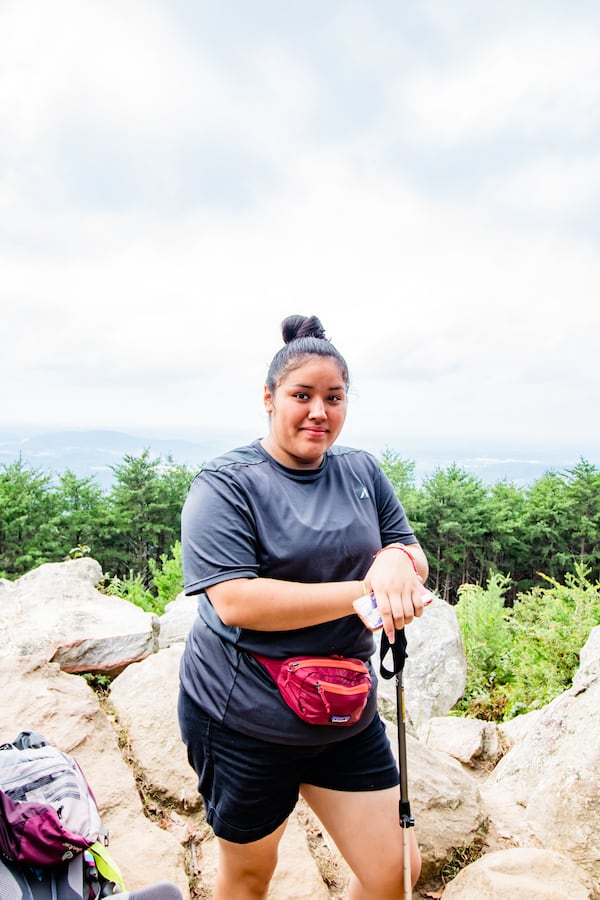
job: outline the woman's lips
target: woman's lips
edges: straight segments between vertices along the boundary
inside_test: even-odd
[[[309,428],[303,428],[302,431],[306,434],[319,437],[327,434],[329,429]]]

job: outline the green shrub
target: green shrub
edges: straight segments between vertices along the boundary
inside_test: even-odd
[[[509,612],[504,605],[504,594],[509,586],[509,579],[496,573],[490,576],[486,588],[476,585],[462,585],[458,592],[459,598],[455,607],[467,663],[466,687],[463,699],[456,707],[457,712],[475,716],[485,719],[500,719],[507,703],[506,685],[511,677],[509,654],[511,642],[511,635],[507,625]]]
[[[541,707],[568,688],[579,663],[579,654],[593,627],[600,624],[600,584],[593,585],[587,579],[588,571],[576,564],[574,574],[566,574],[564,585],[553,579],[545,577],[551,588],[536,586],[529,593],[519,595],[513,609],[511,618],[512,644],[510,656],[514,676],[508,692],[509,698],[507,717]]]
[[[492,574],[485,589],[475,585],[462,585],[456,610],[467,662],[467,678],[464,696],[454,709],[458,713],[496,721],[501,721],[543,706],[567,689],[579,664],[579,654],[593,627],[600,624],[600,584],[591,584],[588,579],[589,571],[576,564],[574,574],[567,574],[564,585],[553,579],[544,577],[551,587],[537,586],[527,593],[519,594],[512,609],[504,607],[504,594],[509,586],[509,579],[497,574]]]
[[[167,604],[176,598],[183,589],[183,582],[181,544],[178,540],[171,549],[171,555],[164,554],[160,556],[161,566],[152,560],[148,561],[152,579],[152,585],[155,589],[156,593],[148,589],[142,575],[131,570],[127,578],[120,578],[116,576],[106,579],[104,583],[98,586],[103,592],[111,595],[118,596],[131,602],[148,612],[152,612],[159,616],[163,614]]]
[[[161,615],[168,603],[174,600],[183,589],[182,551],[180,541],[176,541],[171,548],[170,555],[162,554],[160,558],[160,566],[153,560],[148,561],[153,582],[157,592],[156,605],[161,608]]]
[[[105,589],[106,594],[114,595],[133,603],[148,612],[152,612],[161,615],[162,611],[156,597],[145,587],[143,579],[140,574],[135,574],[130,571],[129,575],[126,579],[121,579],[117,577],[112,578]]]

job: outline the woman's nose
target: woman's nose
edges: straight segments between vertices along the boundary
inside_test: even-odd
[[[317,419],[326,418],[326,413],[325,405],[320,398],[313,398],[310,408],[309,413],[310,418]]]

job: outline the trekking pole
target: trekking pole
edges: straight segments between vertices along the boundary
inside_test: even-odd
[[[408,795],[406,734],[406,726],[403,681],[402,679],[404,664],[407,657],[405,632],[404,629],[395,631],[395,642],[391,645],[384,631],[381,637],[380,662],[380,673],[383,678],[389,679],[395,676],[396,682],[397,725],[398,739],[398,756],[400,780],[399,820],[402,830],[403,868],[403,895],[406,900],[412,899],[412,885],[410,851],[409,828],[414,826],[414,818],[411,813]],[[393,664],[393,670],[385,668],[383,661],[390,648],[392,650]]]

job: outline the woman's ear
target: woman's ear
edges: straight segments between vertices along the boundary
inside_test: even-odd
[[[271,392],[265,384],[263,400],[266,411],[269,415],[273,412],[273,396]]]

